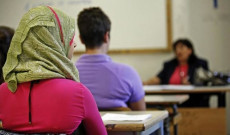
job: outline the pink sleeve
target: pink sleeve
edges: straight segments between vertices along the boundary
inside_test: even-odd
[[[84,103],[85,113],[85,117],[83,121],[83,123],[87,133],[87,135],[107,135],[107,132],[104,125],[100,115],[95,101],[90,91],[85,87],[84,94]]]

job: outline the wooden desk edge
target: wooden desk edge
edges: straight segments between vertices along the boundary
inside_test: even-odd
[[[180,103],[182,102],[153,102],[155,103],[151,102],[146,102],[146,105],[170,105],[168,106],[178,104],[176,105],[181,104],[184,102]]]
[[[157,90],[150,91],[152,90],[149,90],[145,91],[146,96],[147,95],[154,94],[182,94],[197,93],[215,93],[226,92],[230,92],[230,90],[163,90],[155,91]]]

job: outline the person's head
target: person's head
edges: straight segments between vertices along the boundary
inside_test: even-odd
[[[97,7],[92,7],[94,8],[89,8],[85,9],[79,13],[77,21],[78,26],[80,35],[79,36],[82,42],[86,47],[86,49],[87,49],[91,50],[100,48],[103,44],[107,45],[107,49],[108,47],[110,42],[110,38],[111,22],[109,18],[101,9]]]
[[[5,63],[7,54],[10,44],[11,41],[14,34],[14,30],[11,28],[4,26],[0,26],[0,84],[4,82],[4,81],[2,73],[2,68]]]
[[[192,43],[187,39],[180,39],[176,41],[173,44],[173,49],[175,53],[177,59],[179,63],[182,62],[182,63],[186,62],[189,63],[193,61],[196,57]]]
[[[41,6],[30,9],[26,14],[24,14],[16,30],[9,49],[6,62],[3,68],[3,75],[5,80],[8,84],[8,88],[14,93],[17,89],[17,84],[20,83],[46,79],[57,78],[65,78],[74,80],[79,81],[78,75],[78,71],[74,65],[70,60],[73,54],[75,29],[75,20],[67,15],[61,11],[47,6]]]

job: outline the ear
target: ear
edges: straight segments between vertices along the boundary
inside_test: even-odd
[[[110,32],[106,32],[104,36],[104,42],[107,43],[110,41]]]
[[[79,37],[79,38],[82,44],[84,44],[84,43],[82,39],[80,34]]]

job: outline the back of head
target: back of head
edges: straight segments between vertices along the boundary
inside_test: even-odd
[[[85,45],[87,49],[92,49],[99,48],[102,44],[104,40],[104,35],[105,37],[106,32],[110,32],[111,28],[111,24],[110,20],[106,14],[99,8],[97,7],[92,7],[94,8],[89,8],[85,9],[79,13],[77,22],[81,39],[82,41]]]
[[[46,6],[39,6],[29,10],[28,12],[24,14],[17,28],[8,51],[6,62],[3,68],[3,75],[6,83],[8,83],[8,88],[14,93],[17,89],[17,84],[20,83],[33,81],[38,80],[50,79],[55,78],[65,78],[77,81],[79,81],[77,69],[68,57],[69,52],[70,48],[75,32],[75,23],[74,19],[67,15],[63,12],[55,8],[50,7]]]
[[[0,26],[0,70],[1,68],[0,73],[0,84],[3,83],[4,79],[3,81],[2,68],[5,63],[7,54],[12,38],[14,34],[14,30],[11,28],[4,26]]]

